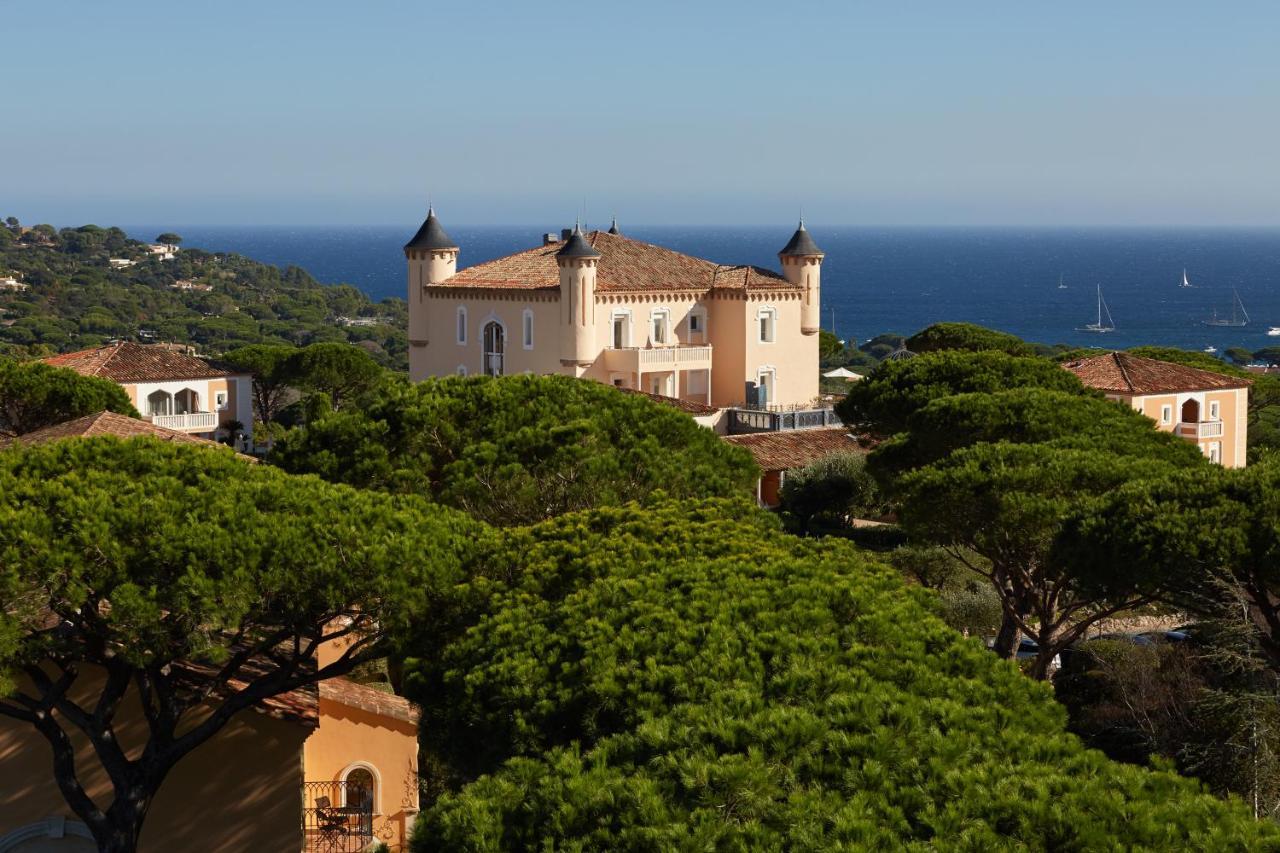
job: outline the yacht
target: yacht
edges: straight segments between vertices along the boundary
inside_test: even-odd
[[[1079,331],[1098,333],[1104,333],[1114,331],[1115,327],[1108,308],[1101,293],[1100,283],[1097,287],[1097,314],[1096,321],[1075,329]],[[1103,321],[1104,314],[1106,319],[1105,324]]]

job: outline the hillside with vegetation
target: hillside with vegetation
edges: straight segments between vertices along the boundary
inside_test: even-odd
[[[375,303],[351,285],[322,285],[298,266],[282,269],[235,254],[181,248],[170,260],[148,250],[148,244],[128,237],[123,230],[92,225],[59,229],[43,224],[26,229],[12,216],[0,228],[0,280],[10,275],[27,288],[0,288],[0,355],[39,356],[97,346],[114,339],[189,343],[212,357],[250,344],[287,344],[297,346],[325,342],[349,342],[363,348],[385,367],[407,371],[406,304],[397,298]],[[156,241],[176,245],[180,236],[159,234]]]

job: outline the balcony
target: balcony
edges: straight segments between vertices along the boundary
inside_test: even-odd
[[[180,414],[150,414],[147,419],[154,425],[174,430],[183,431],[209,432],[218,428],[218,414],[213,412],[193,412]]]
[[[364,784],[340,781],[327,782],[303,782],[303,809],[304,853],[357,853],[366,849],[373,841],[373,803],[370,789]]]
[[[728,432],[732,435],[840,426],[842,422],[832,408],[796,408],[772,411],[763,409],[734,408],[729,410]]]
[[[1223,422],[1219,420],[1211,421],[1189,422],[1180,422],[1175,429],[1176,434],[1184,438],[1195,440],[1207,438],[1216,438],[1224,435],[1224,429]]]
[[[605,366],[609,371],[623,373],[643,373],[710,369],[712,365],[712,345],[677,345],[648,348],[631,347],[627,348],[607,348],[604,352]]]

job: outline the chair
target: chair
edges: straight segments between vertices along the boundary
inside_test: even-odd
[[[315,810],[319,839],[324,851],[340,851],[345,849],[345,843],[348,832],[348,821],[346,815],[332,806],[330,798],[325,796],[315,798]]]

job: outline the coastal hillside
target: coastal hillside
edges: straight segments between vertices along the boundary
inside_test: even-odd
[[[96,346],[114,339],[193,344],[205,354],[216,356],[241,346],[261,343],[303,345],[319,342],[348,342],[360,346],[385,367],[407,370],[406,305],[402,299],[386,299],[376,304],[353,286],[321,284],[300,267],[282,269],[235,254],[180,248],[180,235],[159,235],[167,239],[150,244],[129,238],[121,228],[90,225],[60,229],[44,224],[26,228],[11,216],[0,229],[0,355],[42,356]]]

